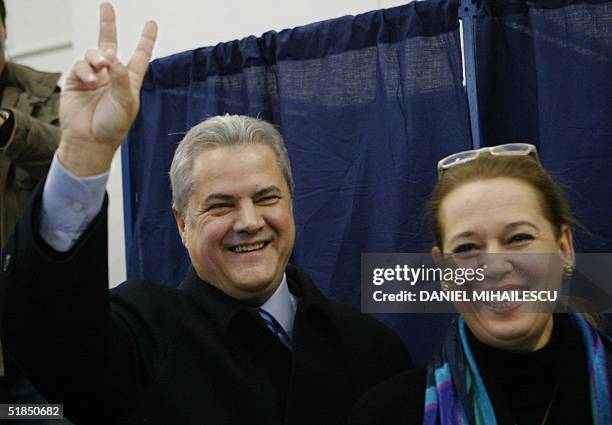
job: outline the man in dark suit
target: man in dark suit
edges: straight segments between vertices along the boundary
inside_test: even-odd
[[[410,366],[410,360],[398,337],[380,323],[345,306],[332,303],[321,294],[305,273],[287,264],[294,244],[295,230],[291,201],[293,186],[289,161],[279,133],[269,124],[245,116],[214,117],[191,129],[177,150],[171,169],[175,219],[194,267],[176,290],[141,281],[128,281],[109,293],[107,289],[106,206],[104,187],[113,155],[123,140],[137,112],[140,87],[156,38],[156,24],[147,23],[135,52],[126,67],[117,60],[114,11],[107,3],[101,6],[99,49],[90,51],[71,70],[61,100],[62,141],[44,186],[38,190],[2,254],[2,284],[8,293],[2,331],[8,347],[50,402],[63,403],[66,414],[78,424],[344,424],[354,401],[370,387]]]

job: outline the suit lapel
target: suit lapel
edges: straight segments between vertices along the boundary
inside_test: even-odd
[[[347,398],[343,396],[351,389],[350,372],[350,362],[338,331],[327,310],[329,302],[318,290],[306,275],[300,272],[296,273],[289,266],[287,270],[288,282],[291,292],[298,297],[298,305],[294,325],[293,343],[294,351],[287,406],[286,423],[295,424],[307,424],[320,423],[321,418],[325,417],[329,423],[341,423],[348,413],[349,406],[341,406]],[[340,416],[336,418],[332,417],[334,413]]]

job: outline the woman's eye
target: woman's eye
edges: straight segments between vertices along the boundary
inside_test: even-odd
[[[518,243],[526,241],[533,240],[533,236],[530,235],[525,233],[520,233],[522,234],[518,234],[514,235],[508,239],[508,243]]]
[[[459,254],[464,253],[470,253],[475,251],[479,249],[479,245],[472,243],[467,243],[459,245],[458,246],[454,248],[453,253]]]

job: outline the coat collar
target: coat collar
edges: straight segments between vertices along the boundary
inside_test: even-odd
[[[191,265],[183,282],[179,285],[178,290],[186,293],[190,298],[200,309],[204,311],[216,330],[222,334],[225,334],[231,323],[239,317],[248,312],[248,307],[239,301],[229,296],[214,286],[200,279]]]
[[[28,67],[10,62],[6,62],[4,70],[0,79],[2,85],[6,87],[15,86],[19,87],[33,96],[38,98],[45,99],[52,95],[57,88],[58,81],[61,74],[57,73],[41,72]]]
[[[178,289],[188,295],[208,317],[215,328],[220,334],[226,335],[236,321],[244,320],[244,318],[253,316],[252,309],[247,305],[229,296],[214,286],[204,281],[198,277],[194,269],[191,267]],[[308,317],[321,323],[336,336],[340,335],[334,323],[332,304],[318,289],[307,274],[289,263],[286,269],[287,282],[290,292],[298,299],[298,312],[308,315]]]
[[[334,319],[334,313],[335,309],[333,303],[324,296],[310,278],[308,274],[291,264],[288,264],[286,270],[289,288],[290,292],[296,296],[298,300],[298,309],[303,310],[305,314],[312,318],[321,320],[324,326],[334,332],[338,338],[340,333],[336,326],[336,322]]]

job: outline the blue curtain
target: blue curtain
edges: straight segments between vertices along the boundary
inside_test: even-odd
[[[512,141],[529,141],[537,145],[543,164],[561,184],[569,197],[573,211],[585,231],[576,232],[576,247],[579,252],[610,252],[612,248],[612,223],[610,216],[612,205],[612,1],[575,1],[539,0],[526,2],[489,1],[484,4],[483,16],[478,20],[478,72],[482,126],[486,143],[491,145]]]
[[[210,116],[227,113],[258,116],[277,125],[286,139],[296,182],[294,209],[298,236],[291,261],[306,270],[325,294],[334,300],[359,306],[361,252],[429,252],[432,242],[425,201],[436,180],[436,160],[450,153],[471,148],[467,103],[463,87],[457,0],[426,0],[391,9],[341,18],[190,51],[153,61],[145,79],[141,96],[142,107],[124,150],[124,165],[128,166],[127,256],[129,278],[141,277],[170,286],[179,284],[189,264],[171,213],[171,194],[167,173],[175,147],[189,128]],[[494,1],[485,2],[476,23],[478,83],[483,135],[486,145],[525,140],[539,146],[544,164],[565,184],[579,220],[591,233],[579,236],[579,251],[612,249],[612,224],[605,213],[612,210],[612,168],[607,166],[612,156],[612,8],[609,2]],[[440,339],[449,318],[438,315],[388,315],[379,317],[398,331],[418,364],[423,364]]]

